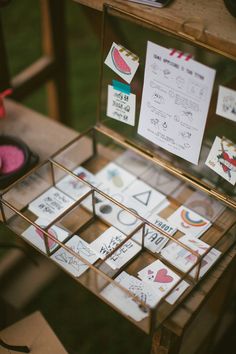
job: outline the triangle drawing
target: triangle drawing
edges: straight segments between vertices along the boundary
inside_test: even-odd
[[[133,198],[134,198],[141,203],[146,206],[148,205],[150,198],[151,194],[151,190],[149,190],[144,192],[143,192],[135,194],[134,196],[133,194]]]

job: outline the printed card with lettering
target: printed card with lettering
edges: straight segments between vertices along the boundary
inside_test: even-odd
[[[215,139],[209,154],[206,161],[206,165],[213,170],[219,175],[233,185],[235,185],[236,181],[236,145],[228,139],[222,139],[217,136]]]
[[[217,219],[220,214],[222,214],[225,209],[225,206],[221,203],[215,199],[205,194],[198,191],[196,191],[186,200],[185,205],[187,207],[199,214],[203,216],[212,222]]]
[[[96,251],[100,258],[103,259],[111,253],[120,243],[126,239],[126,236],[114,227],[110,227],[94,241],[90,245],[92,249]],[[126,263],[134,257],[141,249],[140,245],[134,241],[130,239],[117,249],[117,250],[112,256],[107,259],[106,263],[113,269],[118,269],[122,267]]]
[[[52,187],[49,189],[34,200],[28,206],[29,210],[39,217],[41,217],[51,221],[53,220],[62,214],[68,207],[72,206],[75,201],[64,193],[54,187]]]
[[[112,193],[123,191],[126,187],[133,183],[133,182],[136,178],[136,177],[132,175],[132,174],[116,164],[112,162],[108,164],[96,174],[96,177],[109,187]]]
[[[130,83],[132,80],[138,68],[139,64],[139,59],[137,56],[120,45],[113,43],[107,56],[105,60],[105,64],[123,79],[127,82]]]
[[[132,126],[136,125],[135,124],[135,119],[136,99],[136,95],[130,92],[125,92],[120,89],[120,85],[117,87],[113,85],[108,85],[107,113],[106,111],[107,116],[114,119]]]
[[[138,322],[142,320],[148,316],[148,309],[143,306],[141,306],[140,302],[137,302],[128,294],[120,289],[117,285],[111,284],[104,288],[100,294],[103,297],[109,302],[119,309],[120,311],[134,320]],[[115,278],[115,281],[134,294],[140,299],[147,304],[155,302],[155,295],[151,289],[147,289],[143,283],[138,286],[138,284],[132,284],[133,277],[129,275],[125,272],[122,272],[119,276]]]
[[[130,186],[126,188],[125,192],[130,198],[136,202],[138,208],[139,205],[146,208],[150,212],[160,204],[166,199],[165,195],[157,191],[144,182],[140,180],[135,180]]]
[[[181,278],[163,263],[159,260],[157,260],[138,272],[138,274],[139,278],[151,285],[156,293],[158,294],[160,298],[164,297],[172,288],[174,291],[174,287],[176,284],[180,279]]]
[[[78,199],[85,194],[90,190],[90,188],[80,181],[74,177],[70,175],[67,175],[67,176],[60,180],[56,185],[57,188],[68,195],[72,198],[76,200]],[[96,187],[100,185],[101,181],[94,175],[86,169],[81,166],[80,166],[73,171],[73,173],[82,179],[88,182],[92,185]]]
[[[70,273],[76,277],[78,277],[82,274],[88,269],[88,265],[87,265],[68,251],[62,248],[58,249],[51,257],[51,259],[58,263],[61,266]],[[91,264],[94,264],[99,257],[90,246],[90,245],[77,235],[74,235],[66,244],[69,248],[86,260]]]
[[[29,227],[22,233],[22,237],[23,237],[42,251],[42,252],[47,253],[45,243],[45,237],[43,232],[39,229],[37,228],[32,225]],[[69,236],[69,232],[55,225],[51,226],[47,232],[51,235],[56,239],[62,242]],[[49,221],[42,218],[39,218],[34,222],[38,225],[43,229],[48,225]],[[49,238],[48,239],[48,244],[49,250],[50,252],[54,250],[58,245],[55,241]]]
[[[168,217],[168,221],[174,225],[181,231],[185,234],[191,235],[192,236],[198,238],[211,226],[211,223],[207,219],[191,210],[184,206],[181,206],[172,214]]]
[[[161,251],[161,255],[171,263],[178,268],[184,272],[190,271],[190,269],[198,260],[197,256],[196,256],[189,251],[174,242],[171,243]],[[188,235],[184,235],[178,240],[182,243],[187,246],[198,254],[201,255],[206,254],[201,263],[201,269],[200,267],[199,277],[202,277],[205,273],[212,265],[220,255],[220,251],[213,249],[206,253],[210,246],[206,243],[200,240]],[[197,274],[198,265],[190,272],[193,277]]]

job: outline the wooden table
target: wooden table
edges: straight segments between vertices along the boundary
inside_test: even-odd
[[[200,349],[202,354],[208,354],[221,327],[225,325],[223,316],[227,311],[227,307],[235,292],[233,279],[236,260],[236,249],[234,246],[227,254],[214,268],[214,269],[198,286],[164,323],[162,327],[153,334],[151,354],[175,354],[179,353],[183,354],[198,353]],[[32,149],[39,154],[41,161],[46,159],[64,145],[78,135],[76,132],[37,113],[11,101],[7,100],[6,104],[7,114],[7,119],[0,121],[0,132],[17,136],[24,140]]]
[[[193,37],[199,42],[217,49],[226,53],[230,56],[236,57],[236,19],[229,13],[224,4],[223,0],[206,1],[204,0],[176,0],[167,7],[160,9],[123,0],[74,0],[75,2],[97,10],[102,11],[104,2],[105,3],[113,5],[122,10],[124,10],[145,20],[151,21],[154,24],[165,28],[173,32],[187,37],[189,36]]]

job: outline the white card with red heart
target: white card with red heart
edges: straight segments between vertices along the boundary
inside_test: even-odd
[[[30,203],[28,207],[31,212],[32,212],[39,217],[42,217],[50,221],[54,220],[56,218],[61,215],[64,211],[75,203],[75,201],[64,193],[54,187],[51,187],[37,198]]]
[[[125,190],[125,194],[129,196],[130,198],[136,202],[137,207],[137,209],[140,204],[142,208],[146,208],[150,212],[160,204],[166,199],[165,195],[157,191],[144,182],[140,180],[136,180],[128,187]]]
[[[46,249],[44,238],[44,233],[39,229],[37,228],[32,225],[26,229],[22,234],[22,238],[23,237],[43,252],[47,254]],[[48,233],[54,237],[56,239],[62,242],[69,236],[69,232],[55,225],[53,225],[53,226],[49,228]],[[34,222],[42,228],[44,228],[48,225],[48,221],[46,218],[46,220],[42,218],[39,218]],[[53,251],[58,245],[56,242],[49,238],[48,239],[48,243],[49,251]]]
[[[112,162],[108,164],[96,174],[96,177],[109,187],[110,187],[110,193],[114,194],[122,191],[131,184],[132,184],[136,177],[121,167]]]
[[[131,52],[120,45],[117,44],[113,42],[113,43],[107,56],[105,60],[105,64],[109,67],[124,80],[129,83],[131,82],[136,71],[139,65],[139,60],[137,56]]]
[[[181,206],[172,214],[168,217],[168,221],[174,225],[181,231],[185,234],[190,235],[194,237],[199,238],[211,225],[210,221],[186,207],[185,206]]]
[[[236,145],[231,141],[227,139],[222,139],[217,136],[216,137],[213,144],[205,164],[215,172],[226,180],[234,186],[236,182]]]
[[[67,175],[58,182],[57,181],[56,187],[68,195],[72,198],[76,200],[78,199],[89,191],[91,189],[79,180],[71,175]],[[73,173],[82,179],[88,182],[92,185],[96,187],[100,185],[101,181],[94,175],[90,172],[81,166],[80,166],[73,171]]]
[[[138,274],[139,278],[145,282],[146,282],[152,286],[154,290],[160,297],[161,298],[166,295],[166,293],[173,289],[173,291],[176,284],[180,279],[181,278],[163,263],[159,260],[157,260],[152,263],[143,269],[138,272]]]
[[[76,277],[78,277],[82,274],[88,269],[88,265],[65,249],[61,247],[61,248],[54,253],[50,258],[70,273]],[[86,260],[91,264],[94,264],[99,257],[90,246],[89,244],[77,235],[74,235],[66,244],[69,248]]]
[[[125,235],[114,227],[110,227],[94,241],[90,245],[94,251],[96,251],[100,258],[103,259],[107,257],[120,243],[126,239]],[[115,252],[107,259],[106,263],[113,269],[119,269],[130,260],[141,250],[141,246],[133,240],[129,239],[129,240],[119,247],[116,252]]]

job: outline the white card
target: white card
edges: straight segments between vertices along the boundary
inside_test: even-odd
[[[236,145],[232,142],[228,140],[224,139],[220,139],[219,137],[216,137],[206,161],[206,165],[213,170],[219,175],[233,185],[235,185],[236,181]]]
[[[148,170],[147,169],[143,175],[142,173],[141,179],[143,180],[159,191],[167,195],[170,195],[173,191],[177,189],[181,183],[181,181],[176,178],[176,177],[165,171],[161,168],[157,166],[151,166]]]
[[[39,217],[41,217],[51,221],[58,217],[59,216],[68,208],[74,203],[74,200],[56,188],[55,187],[51,187],[37,198],[30,203],[28,207],[31,212],[32,212]]]
[[[138,130],[138,133],[155,144],[180,157],[197,165],[199,158],[200,150],[213,87],[215,75],[215,70],[204,65],[194,60],[187,61],[182,57],[172,56],[170,50],[148,41],[145,69],[145,74]]]
[[[198,238],[211,226],[211,224],[207,219],[191,210],[184,206],[181,206],[172,214],[168,217],[168,221],[174,225],[181,231],[185,234]]]
[[[161,255],[171,263],[184,272],[186,272],[198,261],[197,257],[187,250],[180,245],[174,242],[171,243],[161,251]],[[188,235],[184,235],[178,240],[200,255],[202,255],[207,252],[207,251],[210,246],[206,243],[200,240]],[[201,265],[201,269],[200,267],[199,277],[202,277],[205,273],[211,266],[221,254],[219,250],[213,249],[202,259]],[[193,278],[196,274],[199,266],[197,266],[190,273]]]
[[[146,211],[151,211],[164,201],[167,198],[163,194],[155,190],[144,182],[140,180],[135,180],[130,186],[126,188],[125,193],[127,195],[137,203],[137,209],[139,205],[140,205],[148,210]]]
[[[114,227],[110,227],[94,241],[90,245],[97,253],[102,260],[112,252],[122,241],[126,239],[126,236]],[[118,269],[122,267],[126,263],[130,260],[141,250],[141,246],[136,243],[130,239],[121,246],[118,249],[112,256],[107,259],[106,263],[113,269]]]
[[[171,293],[165,300],[170,304],[173,305],[179,298],[187,289],[190,285],[185,281],[183,279],[183,281],[179,283]]]
[[[68,195],[72,198],[76,200],[78,199],[85,194],[90,190],[90,188],[80,181],[74,177],[70,175],[67,175],[67,176],[61,179],[56,185],[56,187]],[[100,185],[101,183],[98,178],[90,172],[81,166],[77,168],[72,172],[82,179],[88,182],[92,185],[96,187]]]
[[[164,264],[159,260],[157,260],[138,272],[138,274],[139,278],[151,285],[156,293],[158,294],[160,298],[164,297],[172,288],[174,291],[174,286],[180,279],[180,277]]]
[[[236,91],[232,89],[223,86],[219,86],[219,90],[217,104],[216,113],[221,116],[225,118],[229,119],[235,122],[236,122]]]
[[[116,159],[115,162],[116,163],[130,172],[134,175],[136,176],[140,176],[142,174],[148,169],[150,165],[150,161],[140,156],[134,152],[130,150],[127,150]]]
[[[220,214],[222,214],[226,207],[221,203],[215,199],[212,198],[206,194],[196,191],[186,200],[185,205],[187,207],[199,214],[205,217],[210,221],[213,221],[217,219]]]
[[[116,88],[110,85],[108,85],[108,90],[107,109],[107,113],[106,111],[107,116],[114,119],[132,126],[136,125],[135,124],[135,117],[136,99],[136,95],[131,93],[126,93],[116,89]]]
[[[137,178],[124,169],[112,162],[108,164],[96,174],[96,177],[100,180],[111,189],[112,194],[122,191],[134,181]]]
[[[109,302],[119,309],[120,311],[134,320],[138,322],[142,320],[148,316],[147,310],[143,307],[131,297],[115,285],[110,284],[99,294],[103,297]],[[126,272],[122,272],[119,276],[115,278],[115,281],[125,287],[127,287],[127,282],[129,281],[130,277]],[[150,296],[146,293],[147,296],[150,300]]]
[[[43,232],[32,225],[26,229],[22,234],[22,236],[33,244],[44,253],[47,253],[44,240],[44,236]],[[55,225],[53,225],[50,229],[49,227],[48,233],[58,240],[62,242],[69,236],[69,232]],[[42,228],[45,228],[49,223],[49,221],[42,218],[39,218],[34,222]],[[58,245],[56,242],[49,238],[48,239],[48,243],[49,251],[51,251],[55,249]]]
[[[78,277],[85,272],[89,268],[86,264],[66,250],[61,248],[55,252],[50,258],[56,262],[60,265],[70,273],[76,277]],[[88,243],[78,236],[74,235],[66,244],[72,250],[86,260],[91,264],[95,263],[95,262],[99,257],[89,245]]]
[[[117,43],[113,43],[109,52],[105,60],[105,64],[127,82],[129,83],[131,82],[136,71],[139,65],[138,57],[121,46],[116,44]]]

